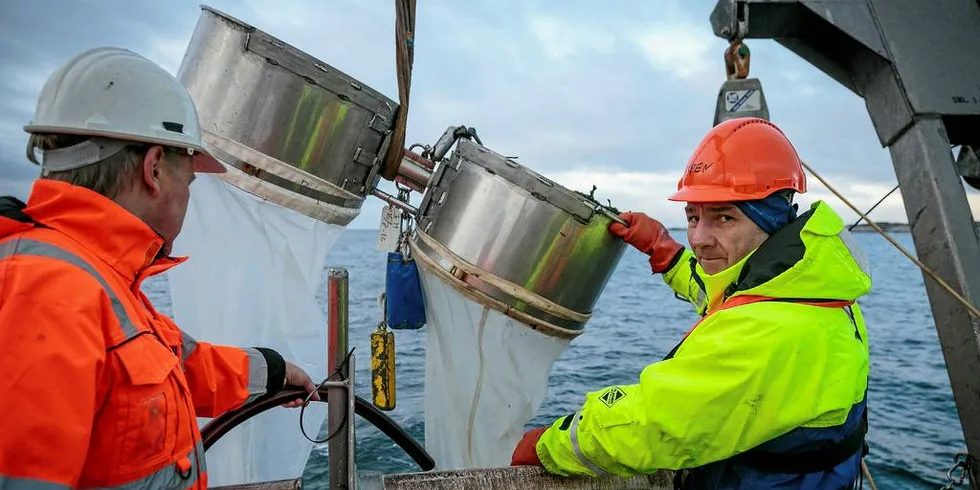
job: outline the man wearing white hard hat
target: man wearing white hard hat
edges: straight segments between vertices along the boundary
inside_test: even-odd
[[[315,390],[309,375],[271,349],[222,346],[192,339],[166,316],[158,312],[140,289],[145,280],[187,260],[170,256],[171,247],[182,226],[195,172],[221,173],[226,170],[203,146],[196,109],[187,91],[169,72],[138,54],[118,48],[96,48],[77,55],[52,74],[41,91],[34,119],[24,128],[30,135],[26,155],[42,169],[26,204],[12,197],[0,198],[0,420],[0,489],[138,488],[163,489],[206,488],[207,481],[197,417],[214,417],[289,385]]]

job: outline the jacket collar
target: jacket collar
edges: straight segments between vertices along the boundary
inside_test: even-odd
[[[34,184],[24,212],[40,224],[55,230],[71,239],[106,263],[128,281],[134,281],[138,278],[161,272],[187,259],[159,256],[164,244],[164,239],[137,217],[110,199],[86,188],[59,181],[39,179]]]
[[[767,282],[797,264],[802,258],[805,248],[803,243],[799,239],[799,234],[813,214],[812,210],[803,214],[778,231],[736,263],[713,275],[707,274],[698,262],[695,273],[700,276],[705,286],[705,291],[708,301],[708,311],[714,310],[730,297]]]
[[[841,218],[824,202],[818,201],[796,219],[779,230],[739,262],[714,275],[707,275],[698,263],[694,271],[704,283],[709,313],[730,297],[742,295],[753,295],[792,299],[823,300],[855,300],[870,291],[871,284],[870,269],[866,256],[846,229]]]
[[[714,274],[709,274],[704,270],[699,262],[695,264],[695,273],[701,280],[704,285],[705,293],[708,302],[706,311],[711,312],[721,305],[728,297],[731,293],[731,289],[738,279],[748,259],[754,254],[755,250],[748,254],[748,255],[726,269]]]

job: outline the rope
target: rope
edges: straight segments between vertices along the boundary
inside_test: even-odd
[[[839,192],[826,181],[805,162],[801,162],[803,166],[829,190],[840,199],[853,211],[868,223],[873,228],[915,264],[927,275],[935,281],[965,307],[975,318],[980,318],[980,311],[965,298],[957,292],[928,267],[912,255],[865,214],[857,208]]]
[[[395,0],[396,4],[395,34],[396,44],[396,69],[398,84],[400,106],[396,118],[390,144],[381,173],[386,180],[394,180],[404,152],[412,72],[414,57],[414,37],[416,5],[416,0]]]
[[[897,185],[893,188],[864,214],[870,215],[872,211],[876,208],[890,196],[894,192],[899,189],[900,185]],[[857,219],[848,229],[848,231],[852,231],[860,222],[861,218]]]
[[[554,302],[524,287],[467,262],[449,249],[420,230],[416,229],[416,236],[418,240],[441,256],[451,261],[454,268],[476,278],[485,283],[537,309],[554,316],[575,322],[584,323],[590,319],[592,313],[583,313],[572,310],[560,304]]]
[[[878,490],[873,478],[868,467],[863,458],[861,461],[861,469],[864,476],[867,480],[872,490]]]

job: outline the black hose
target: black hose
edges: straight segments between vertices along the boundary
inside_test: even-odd
[[[201,433],[205,451],[232,429],[253,417],[268,410],[297,399],[304,399],[308,393],[302,388],[288,387],[273,396],[260,398],[235,410],[227,412],[212,420],[202,428]],[[404,450],[423,471],[432,470],[435,466],[434,460],[417,441],[393,420],[361,397],[355,395],[355,414],[370,423]],[[320,399],[326,400],[328,388],[324,387],[319,390]]]

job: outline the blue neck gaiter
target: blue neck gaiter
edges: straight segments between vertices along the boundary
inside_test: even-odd
[[[791,203],[792,192],[776,192],[762,199],[749,201],[739,201],[733,202],[742,212],[766,233],[771,236],[781,228],[792,221],[797,217],[797,205]]]

